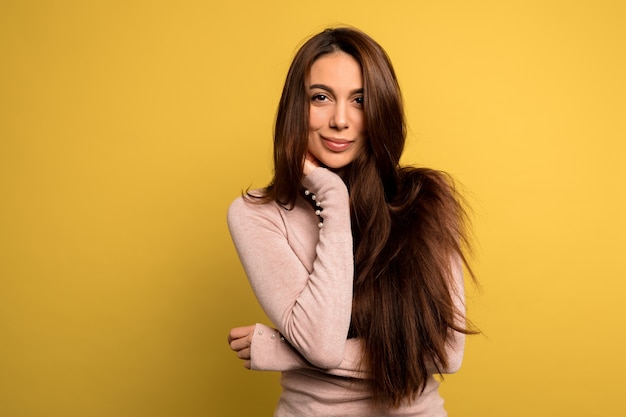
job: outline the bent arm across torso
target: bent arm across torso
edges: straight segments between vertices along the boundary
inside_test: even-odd
[[[317,369],[331,375],[363,379],[370,377],[367,367],[362,363],[363,347],[360,339],[348,339],[345,344],[343,358],[339,364],[331,368],[322,368],[314,366],[288,344],[287,340],[282,341],[281,336],[276,330],[258,323],[254,333],[262,332],[252,345],[253,369],[275,371],[288,371],[298,369]],[[452,296],[458,313],[457,323],[461,328],[465,326],[465,314],[464,283],[461,260],[456,258],[452,261],[453,283],[451,288]],[[464,351],[465,334],[451,330],[447,345],[448,366],[440,370],[444,373],[454,373],[459,370],[463,359]],[[438,372],[437,368],[431,362],[428,366],[428,372],[434,374]]]
[[[228,222],[234,243],[253,290],[266,314],[292,347],[309,363],[323,369],[335,367],[342,363],[351,313],[353,269],[352,238],[350,224],[348,195],[344,184],[338,176],[323,168],[317,168],[304,179],[304,186],[315,194],[323,209],[324,227],[318,229],[316,216],[304,200],[299,200],[294,208],[289,211],[275,203],[255,204],[238,199],[229,207]]]

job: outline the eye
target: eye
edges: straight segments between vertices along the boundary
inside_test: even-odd
[[[364,104],[364,98],[363,96],[359,96],[355,98],[355,103],[361,106]]]
[[[312,96],[312,101],[316,101],[320,102],[327,101],[328,99],[328,97],[326,95],[322,94],[316,94]]]

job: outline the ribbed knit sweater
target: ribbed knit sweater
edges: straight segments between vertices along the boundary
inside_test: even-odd
[[[380,409],[373,406],[368,371],[361,365],[362,347],[359,339],[347,339],[352,307],[353,254],[348,192],[341,178],[325,168],[317,168],[304,178],[303,186],[313,194],[322,209],[323,227],[318,226],[320,220],[314,211],[309,197],[298,198],[292,209],[273,202],[264,204],[252,203],[240,197],[231,204],[228,213],[228,223],[233,241],[254,293],[274,327],[257,323],[251,345],[251,368],[257,370],[281,371],[282,392],[274,416],[373,416],[447,416],[438,390],[438,383],[431,375],[424,391],[412,401],[407,401],[398,409]],[[464,335],[453,331],[450,338],[448,352],[448,374],[459,369],[463,355]],[[454,262],[455,279],[454,298],[460,312],[464,313],[463,282],[460,263]]]

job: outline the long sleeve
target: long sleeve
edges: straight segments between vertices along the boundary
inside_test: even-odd
[[[280,371],[308,368],[315,369],[316,367],[309,363],[285,341],[281,337],[276,330],[258,323],[254,332],[258,336],[252,346],[252,357],[257,359],[252,361],[253,369],[259,370]],[[363,379],[369,378],[370,374],[362,364],[363,348],[360,339],[348,339],[345,346],[343,359],[337,366],[329,369],[322,369],[326,374]],[[453,280],[452,295],[458,315],[457,324],[462,327],[466,324],[463,318],[465,314],[464,283],[461,260],[457,257],[452,262]],[[463,358],[465,335],[451,330],[447,348],[448,366],[441,371],[448,374],[455,373],[460,369]],[[428,367],[428,371],[433,374],[438,371],[432,362]]]
[[[250,203],[241,198],[234,201],[228,211],[228,222],[232,238],[255,295],[266,314],[292,347],[309,363],[318,368],[326,369],[338,366],[343,359],[351,312],[353,272],[353,256],[348,194],[344,183],[337,175],[324,168],[317,168],[304,179],[303,185],[316,195],[323,209],[324,226],[319,229],[312,208],[304,206],[307,202],[299,201],[292,211],[274,203],[260,204]],[[306,253],[306,248],[314,248],[314,253]],[[253,340],[253,345],[259,335],[255,333]]]

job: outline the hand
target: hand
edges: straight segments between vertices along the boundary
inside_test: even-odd
[[[231,329],[229,333],[228,340],[231,349],[237,353],[238,358],[244,360],[244,367],[251,370],[251,346],[252,338],[255,327],[255,325],[251,325],[249,326],[239,327]]]
[[[312,172],[315,168],[320,167],[320,163],[308,150],[307,153],[305,157],[303,171],[305,176]]]

